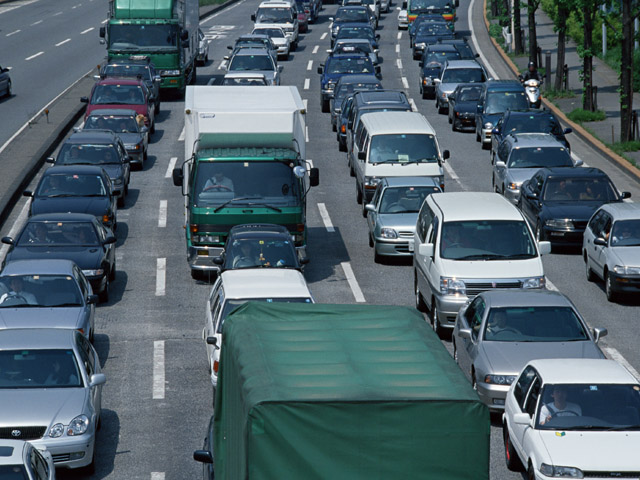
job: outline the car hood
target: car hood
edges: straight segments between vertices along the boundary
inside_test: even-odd
[[[441,93],[445,93],[448,95],[452,93],[455,89],[459,83],[458,82],[452,83],[446,82],[448,83],[441,83],[438,88]]]
[[[428,35],[419,35],[415,35],[414,43],[424,43],[428,45],[437,43],[439,39],[454,39],[456,35],[452,34]]]
[[[619,263],[626,266],[640,266],[640,246],[635,246],[617,247],[613,246],[615,247],[610,247],[614,255],[619,259]]]
[[[98,246],[87,247],[81,246],[52,246],[47,245],[43,246],[34,246],[16,247],[11,251],[7,257],[7,261],[31,259],[66,259],[74,261],[82,270],[101,268],[100,267],[103,254],[102,247]]]
[[[543,275],[543,269],[540,257],[536,257],[528,259],[502,260],[460,260],[442,259],[443,276],[454,276],[461,279],[494,279],[502,281],[504,280],[517,279]]]
[[[477,110],[477,101],[461,102],[460,103],[459,101],[455,103],[454,111],[457,111],[463,113],[475,113]]]
[[[378,214],[378,222],[385,227],[391,227],[396,229],[400,229],[404,231],[415,231],[418,213],[406,213],[384,214]]]
[[[130,144],[136,144],[142,141],[142,135],[138,133],[130,132],[122,132],[120,133],[116,132],[117,135],[125,145]]]
[[[88,104],[85,115],[85,120],[89,115],[90,113],[97,110],[108,109],[121,109],[134,110],[138,114],[140,114],[144,116],[148,116],[148,108],[146,104],[140,104],[142,105],[134,104]]]
[[[640,460],[637,453],[637,447],[640,443],[640,431],[614,432],[591,431],[551,430],[535,430],[535,433],[550,455],[551,463],[555,465],[575,466],[584,471],[593,471],[614,474],[604,476],[613,478],[618,477],[614,472],[636,472],[640,470]]]
[[[83,413],[84,407],[87,400],[87,391],[83,388],[36,388],[32,389],[22,389],[0,390],[0,403],[3,407],[3,413],[0,426],[45,426],[49,427],[54,424],[60,422],[66,425],[74,418]]]
[[[596,201],[583,201],[576,203],[568,202],[545,202],[543,208],[545,218],[563,218],[577,220],[582,220],[586,221],[590,219],[593,214],[604,202]]]
[[[81,327],[83,309],[82,305],[77,307],[30,307],[8,308],[0,308],[0,329],[5,328],[9,329],[14,328],[64,328],[75,329]]]
[[[517,375],[524,366],[531,360],[541,358],[603,358],[602,352],[590,341],[558,342],[510,342],[488,341],[481,343],[480,351],[485,357],[491,369],[491,373],[507,375]]]
[[[51,213],[69,212],[74,213],[84,213],[102,217],[107,211],[110,205],[110,201],[108,197],[63,197],[59,198],[41,197],[35,197],[31,206],[31,211],[32,215]]]
[[[494,126],[503,114],[502,111],[501,113],[497,113],[493,114],[482,113],[482,125],[483,125],[488,122],[491,122],[493,126]]]
[[[115,179],[123,177],[124,173],[124,167],[120,164],[104,164],[100,165],[106,172],[111,179]]]
[[[540,168],[514,168],[508,170],[508,178],[512,181],[518,184],[522,184],[525,181],[531,178]]]

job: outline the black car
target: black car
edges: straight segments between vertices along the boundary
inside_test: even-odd
[[[419,26],[425,23],[436,23],[444,25],[452,31],[453,22],[450,26],[448,21],[447,23],[441,14],[419,14],[416,18],[410,25],[408,29],[409,45],[411,47],[413,47],[414,41],[415,36]]]
[[[462,38],[443,38],[439,39],[438,43],[443,44],[453,45],[458,51],[462,60],[473,60],[479,58],[479,54],[473,52],[466,39]]]
[[[221,256],[214,258],[214,263],[220,265],[220,271],[248,268],[287,268],[302,271],[302,265],[308,263],[307,257],[300,259],[293,242],[290,233],[286,227],[272,224],[250,224],[235,226],[231,228],[225,244],[224,250]]]
[[[76,213],[50,213],[30,217],[16,238],[8,237],[1,238],[3,243],[11,246],[2,266],[11,261],[42,258],[49,259],[67,259],[75,262],[89,281],[94,292],[98,292],[101,301],[108,302],[110,282],[115,279],[116,271],[115,245],[116,239],[111,230],[100,223],[93,215]]]
[[[352,94],[357,91],[383,90],[382,83],[376,78],[369,75],[344,75],[337,82],[334,91],[334,97],[330,102],[331,120],[333,131],[337,131],[337,121],[341,111],[342,102],[345,97]]]
[[[344,7],[340,7],[332,18],[331,29],[331,47],[333,47],[337,35],[341,27],[346,24],[361,24],[373,28],[377,28],[377,22],[367,6],[348,6]]]
[[[413,60],[419,60],[422,56],[422,54],[428,45],[437,43],[440,39],[455,38],[455,34],[450,30],[446,24],[436,23],[423,23],[416,30],[412,49],[413,51]]]
[[[110,130],[88,130],[73,133],[62,145],[56,158],[50,157],[46,161],[60,165],[91,165],[103,167],[112,181],[114,194],[118,200],[118,206],[123,207],[127,196],[130,178],[130,160],[126,152],[126,148],[118,136]]]
[[[491,134],[491,158],[494,158],[498,147],[507,135],[521,133],[547,133],[552,135],[570,151],[570,146],[565,136],[573,131],[571,128],[562,129],[561,125],[555,115],[548,110],[532,109],[525,110],[507,110],[498,121],[494,127]]]
[[[427,46],[423,53],[422,58],[419,64],[420,68],[420,92],[423,99],[431,98],[435,98],[435,92],[436,86],[434,80],[440,77],[443,65],[449,60],[457,60],[461,59],[460,55],[456,48],[451,45],[433,44]]]
[[[380,35],[375,33],[374,28],[369,25],[358,23],[344,23],[340,28],[336,37],[332,43],[332,49],[335,42],[342,39],[367,39],[371,44],[374,50],[379,50],[379,45]]]
[[[482,89],[482,85],[477,83],[461,83],[456,88],[448,97],[449,106],[448,115],[448,120],[451,125],[453,131],[466,129],[475,130],[475,116],[478,102]]]
[[[150,60],[150,57],[146,56],[134,55],[127,59],[112,59],[100,69],[100,78],[114,77],[119,78],[139,78],[144,81],[150,92],[152,92],[154,99],[154,108],[156,115],[160,110],[160,91],[161,77],[157,72],[154,65]]]
[[[93,215],[106,226],[114,230],[117,226],[116,212],[117,212],[116,200],[112,192],[112,186],[108,175],[101,167],[80,165],[73,166],[55,166],[48,169],[44,172],[34,191],[25,191],[22,195],[33,198],[30,206],[29,215],[38,215],[48,213],[84,213]]]
[[[520,110],[529,108],[529,102],[523,86],[516,80],[496,80],[490,79],[484,83],[482,92],[478,101],[475,119],[476,127],[476,141],[481,142],[482,148],[488,150],[491,146],[491,134],[495,125],[505,111],[510,110]]]
[[[122,140],[132,165],[136,165],[139,169],[143,168],[144,161],[147,159],[148,141],[148,129],[145,125],[140,125],[136,119],[136,111],[128,109],[101,109],[92,111],[87,118],[82,130],[112,130]]]
[[[0,65],[0,97],[5,96],[10,97],[12,94],[12,86],[11,79],[9,74],[10,68],[4,68]]]
[[[330,111],[330,102],[333,98],[336,85],[339,79],[345,75],[369,75],[373,83],[379,75],[380,67],[374,65],[368,56],[362,54],[354,55],[337,54],[339,55],[329,55],[324,63],[317,67],[317,71],[321,76],[321,108],[322,112],[326,113]]]
[[[632,195],[628,192],[619,193],[607,175],[598,168],[544,168],[535,173],[532,178],[522,184],[518,206],[535,230],[537,240],[548,240],[555,244],[582,246],[583,234],[589,219],[600,206],[606,203],[620,202]]]

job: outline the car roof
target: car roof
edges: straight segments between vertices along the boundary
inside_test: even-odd
[[[510,137],[512,145],[519,148],[552,147],[559,147],[566,149],[565,145],[559,142],[557,138],[553,135],[548,133],[512,133],[507,136],[508,139]]]
[[[431,186],[440,187],[437,177],[384,177],[383,182],[386,186],[391,187],[408,187]]]
[[[17,329],[6,329],[0,330],[0,350],[29,349],[65,349],[72,348],[75,344],[74,335],[77,331],[72,329],[50,328],[39,328],[35,329],[31,328],[25,329],[15,328]]]
[[[21,440],[3,439],[0,442],[0,465],[23,465],[23,458],[25,447],[26,449],[29,443]]]
[[[603,205],[601,209],[611,213],[615,220],[629,220],[640,219],[640,203],[624,202],[619,202],[615,203],[611,203]]]
[[[137,112],[132,109],[97,109],[90,112],[89,116],[101,117],[104,116],[136,116]]]
[[[367,105],[374,105],[380,103],[398,103],[405,104],[409,103],[405,93],[404,92],[391,90],[386,90],[382,90],[366,91],[362,91],[354,93],[354,99],[360,107]]]
[[[96,85],[144,85],[144,80],[131,77],[106,77],[108,78],[101,79],[96,82]]]
[[[1,277],[16,275],[50,275],[54,274],[67,275],[73,275],[73,270],[74,262],[70,260],[58,259],[36,259],[32,260],[17,260],[8,262],[0,274]]]
[[[522,307],[545,306],[557,307],[560,306],[573,306],[569,299],[559,292],[545,289],[498,289],[482,292],[480,295],[487,300],[491,308],[510,307]]]
[[[449,192],[445,193],[435,193],[426,198],[430,201],[434,202],[444,214],[444,221],[463,221],[486,220],[511,220],[524,221],[522,215],[517,208],[501,195],[496,193],[484,192]]]
[[[372,74],[352,74],[339,77],[338,83],[342,84],[351,84],[363,82],[370,83],[375,82],[381,85],[381,81],[375,77],[372,79]]]
[[[58,221],[71,222],[84,222],[88,221],[93,223],[95,220],[95,216],[90,214],[78,213],[45,213],[31,216],[27,221],[27,223],[38,222],[54,222]]]
[[[606,359],[572,359],[565,358],[561,359],[537,359],[528,363],[537,370],[546,384],[637,384],[638,380],[624,367],[614,360]]]
[[[104,169],[100,166],[88,165],[54,165],[47,169],[43,172],[43,176],[49,175],[60,174],[84,174],[88,175],[90,174],[101,175],[104,173]]]
[[[438,43],[434,44],[429,44],[427,47],[427,51],[431,52],[435,51],[436,52],[458,52],[457,48],[454,45],[450,44],[441,44]]]
[[[235,235],[239,235],[248,233],[257,234],[285,234],[291,236],[287,228],[281,225],[271,224],[243,224],[241,225],[237,225],[231,228],[229,232],[229,236]]]
[[[370,135],[387,134],[396,134],[400,133],[407,134],[431,134],[435,136],[436,133],[432,126],[424,116],[418,112],[400,111],[388,111],[386,112],[372,112],[364,114],[361,121],[365,124]]]
[[[448,60],[445,65],[444,69],[481,69],[483,68],[477,61],[473,60],[464,60]]]
[[[585,178],[591,177],[596,178],[608,178],[605,172],[604,172],[598,168],[592,167],[569,168],[565,167],[555,167],[551,168],[544,168],[540,169],[549,177],[574,178],[584,177]]]
[[[110,144],[117,141],[117,137],[115,133],[109,130],[81,130],[73,133],[66,139],[64,143],[79,144],[84,144],[89,143],[94,144],[99,143]]]
[[[311,294],[304,278],[299,271],[290,269],[254,269],[226,270],[220,274],[224,288],[226,298],[234,299],[257,298],[311,298]]]
[[[267,56],[271,57],[271,55],[266,47],[258,47],[260,48],[253,47],[248,48],[241,48],[236,51],[233,56]]]
[[[524,89],[518,80],[505,80],[489,79],[484,83],[486,90],[514,90],[512,89],[520,90],[524,90]]]

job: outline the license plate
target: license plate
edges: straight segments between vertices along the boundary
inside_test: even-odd
[[[409,240],[408,245],[408,250],[409,252],[413,252],[414,250],[414,240]]]
[[[197,255],[200,256],[208,256],[208,250],[197,250]]]

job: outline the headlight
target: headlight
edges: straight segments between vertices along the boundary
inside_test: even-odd
[[[216,235],[194,235],[193,239],[195,242],[206,243],[219,243],[220,241],[220,237]]]
[[[64,432],[64,426],[59,423],[52,426],[49,431],[49,436],[53,438],[61,437]]]
[[[415,46],[416,49],[422,49],[426,48],[426,44],[423,42],[419,43],[416,43]]]
[[[493,126],[492,122],[486,122],[483,126],[483,128],[489,130],[493,128]]]
[[[68,436],[72,436],[84,434],[87,430],[89,425],[89,420],[87,416],[83,415],[79,415],[72,420],[69,425],[66,432]]]
[[[100,276],[104,274],[104,269],[88,269],[86,270],[82,270],[83,274],[86,276]]]
[[[614,265],[613,270],[616,274],[625,275],[640,275],[640,267],[636,267],[620,265]]]
[[[334,90],[335,88],[335,83],[332,83],[330,80],[326,85],[325,89],[326,88],[328,90]]]
[[[398,20],[401,21],[407,21],[407,13],[405,12],[400,12],[398,16]]]
[[[566,229],[573,229],[574,227],[573,221],[568,219],[551,219],[545,221],[545,225],[551,228]]]
[[[130,150],[140,150],[140,145],[138,144],[127,144],[126,146],[125,144],[125,149]]]
[[[448,99],[448,96],[447,92],[443,92],[442,91],[441,96],[443,99]]]
[[[534,277],[528,278],[523,281],[523,285],[522,288],[527,289],[540,289],[545,287],[545,280],[544,276],[540,276],[538,277]]]
[[[375,189],[379,183],[380,183],[381,179],[376,177],[365,177],[364,182],[364,187],[367,189]]]
[[[585,478],[583,472],[579,469],[575,467],[557,466],[550,465],[542,463],[540,467],[540,472],[544,475],[548,477],[561,478],[578,478],[580,479]]]
[[[440,277],[440,289],[441,293],[448,295],[466,295],[466,286],[464,281],[455,278],[449,277]]]
[[[113,178],[111,179],[115,186],[116,185],[122,185],[123,183],[123,179],[119,178]]]
[[[521,184],[513,182],[511,182],[506,184],[506,188],[509,190],[516,191],[514,190],[519,190]]]
[[[381,236],[384,238],[391,239],[395,239],[398,237],[397,233],[394,229],[385,227],[381,229]]]
[[[180,70],[176,70],[161,70],[160,73],[161,76],[178,76],[181,74]]]
[[[505,385],[509,385],[514,382],[517,376],[511,375],[486,375],[484,380],[486,384]]]

